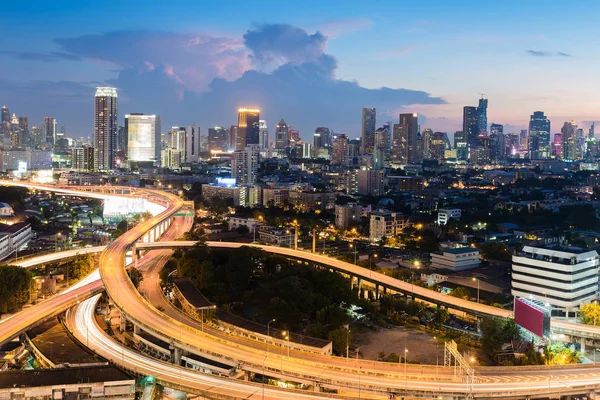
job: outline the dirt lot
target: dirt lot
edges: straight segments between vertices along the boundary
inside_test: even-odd
[[[408,330],[403,327],[394,327],[390,329],[382,328],[376,332],[369,331],[358,334],[356,340],[360,349],[360,353],[364,359],[368,359],[377,360],[379,352],[402,354],[405,348],[408,349],[408,361],[416,360],[423,364],[436,365],[436,342],[431,334],[413,330]],[[439,342],[437,346],[439,350],[439,362],[443,364],[443,343]]]

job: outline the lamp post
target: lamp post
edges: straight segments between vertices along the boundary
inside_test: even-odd
[[[349,357],[349,340],[350,330],[348,327],[347,332],[347,336],[346,351],[347,361]]]
[[[439,344],[436,336],[433,337],[433,338],[436,342],[436,377],[438,376],[439,360],[439,351],[438,344]]]
[[[472,280],[477,282],[477,302],[479,305],[480,301],[480,280],[478,278],[474,277],[473,276]]]
[[[369,263],[370,269],[371,270],[373,269],[372,264],[372,260],[373,258],[377,258],[379,256],[376,253],[371,256],[369,260],[370,260],[370,265]]]
[[[58,250],[58,238],[62,236],[61,232],[58,232],[55,236],[55,252],[59,251]]]
[[[415,269],[411,270],[411,291],[413,299],[414,301],[414,270]],[[415,260],[413,263],[414,268],[418,269],[416,270],[420,269],[420,262],[419,260]]]
[[[408,349],[405,348],[404,352],[405,370],[405,396],[407,392],[407,357]]]
[[[268,322],[267,326],[268,330],[266,335],[270,337],[270,325],[271,323],[276,321],[276,319],[272,319]],[[269,354],[270,340],[271,339],[268,339],[267,344],[267,355]]]
[[[354,263],[356,266],[357,262],[357,246],[353,244],[350,244],[349,246],[350,248],[354,248]]]
[[[262,366],[263,373],[262,376],[262,399],[264,400],[265,382],[265,364],[267,357],[268,359],[268,353],[264,358]]]
[[[358,385],[358,399],[360,400],[361,396],[361,384],[360,380],[362,371],[362,366],[359,367]]]

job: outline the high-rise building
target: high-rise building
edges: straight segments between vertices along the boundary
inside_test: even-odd
[[[542,111],[536,111],[530,116],[529,129],[529,138],[528,142],[529,148],[529,157],[531,160],[546,159],[550,158],[551,153],[550,138],[550,129],[551,125],[549,120]]]
[[[45,145],[50,148],[54,145],[56,137],[56,120],[51,117],[45,117],[44,120],[43,130],[43,134],[45,138]]]
[[[275,131],[275,148],[279,150],[284,150],[290,146],[289,128],[286,122],[282,118],[277,125]]]
[[[72,168],[79,171],[90,171],[94,169],[94,148],[91,146],[84,146],[82,147],[76,147],[72,148]]]
[[[109,87],[98,87],[95,94],[94,115],[94,162],[96,170],[109,170],[115,168],[116,156],[118,121],[118,106],[117,89]]]
[[[446,134],[443,132],[434,132],[428,142],[428,152],[429,158],[437,160],[441,160],[445,158],[446,142]]]
[[[232,176],[236,181],[236,185],[253,185],[256,181],[259,159],[259,152],[258,145],[254,146],[249,146],[243,150],[237,150],[233,153],[232,162]]]
[[[223,152],[227,151],[228,143],[228,133],[227,128],[221,127],[208,128],[208,144],[210,152]]]
[[[528,132],[526,129],[522,129],[520,132],[519,136],[520,144],[520,149],[524,151],[528,151],[529,147],[528,140]]]
[[[231,125],[228,130],[228,151],[234,151],[236,148],[238,129],[239,128],[235,125]]]
[[[161,164],[162,168],[173,170],[179,170],[181,167],[181,162],[182,164],[181,157],[182,153],[180,151],[173,148],[166,148],[161,151]]]
[[[10,113],[8,107],[5,105],[3,105],[1,109],[1,120],[0,122],[9,124],[10,122]]]
[[[422,161],[422,151],[419,153],[419,142],[420,138],[418,130],[418,114],[416,113],[399,114],[399,124],[394,124],[393,128],[392,161],[399,163],[404,163],[408,164],[419,163]]]
[[[464,161],[468,160],[469,156],[469,151],[468,138],[464,131],[456,131],[454,135],[454,148],[456,151],[456,156],[457,160],[460,160]]]
[[[490,153],[490,157],[492,161],[500,161],[505,159],[506,153],[506,148],[505,137],[503,133],[503,125],[493,123],[490,127],[489,143]]]
[[[562,148],[562,137],[561,133],[555,133],[554,136],[553,143],[553,147],[552,152],[553,150],[553,156],[556,158],[562,158],[562,153],[563,155]]]
[[[332,160],[332,164],[337,165],[348,165],[348,137],[344,134],[340,134],[334,139],[333,143]]]
[[[467,143],[469,147],[474,147],[478,146],[479,127],[478,116],[478,111],[477,107],[471,106],[465,106],[463,109],[463,128],[462,132],[464,133]]]
[[[259,145],[259,130],[260,110],[256,109],[252,109],[240,108],[238,111],[238,129],[236,137],[236,150],[244,150],[246,147],[254,144]]]
[[[18,117],[18,125],[19,129],[24,130],[28,130],[28,117]]]
[[[259,128],[260,142],[259,140],[260,149],[268,149],[269,147],[269,135],[266,120],[259,120]]]
[[[479,104],[477,108],[477,118],[478,130],[478,134],[487,133],[487,115],[488,99],[482,96],[479,100]]]
[[[195,163],[199,162],[199,157],[201,150],[202,140],[200,131],[200,127],[196,125],[188,125],[186,129],[185,142],[185,150],[183,154],[184,156],[181,162],[190,163]]]
[[[160,136],[161,129],[160,124],[160,117],[141,113],[130,113],[125,116],[125,129],[128,140],[128,161],[131,163],[137,163],[157,165],[160,163],[160,153],[161,149]]]
[[[167,140],[167,148],[175,149],[176,150],[183,154],[185,153],[186,133],[186,127],[173,127],[168,131]]]
[[[392,151],[392,137],[391,126],[388,124],[382,127],[378,128],[375,132],[375,148],[383,151],[384,159],[390,159]]]
[[[368,108],[364,107],[366,108],[362,108],[362,119],[361,123],[362,129],[361,141],[362,145],[362,154],[372,154],[375,144],[375,137],[376,115],[376,108]]]
[[[384,172],[381,170],[377,170],[371,169],[363,168],[357,171],[357,190],[360,195],[368,195],[379,196],[384,194]]]
[[[314,138],[314,145],[315,151],[320,148],[327,148],[331,147],[332,141],[332,137],[330,129],[326,127],[319,127],[315,129]]]
[[[291,143],[292,142],[296,142],[296,143],[301,141],[300,137],[300,133],[299,130],[293,129],[292,130],[290,125],[289,135]]]
[[[568,161],[572,161],[576,160],[577,156],[576,139],[576,135],[577,125],[572,121],[570,122],[565,122],[561,129],[562,151],[561,155],[563,160]]]

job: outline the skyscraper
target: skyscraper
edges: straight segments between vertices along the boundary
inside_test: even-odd
[[[466,139],[466,141],[469,147],[474,147],[478,146],[479,125],[478,118],[478,112],[477,107],[471,106],[465,106],[463,109],[463,129],[462,131]]]
[[[10,122],[10,113],[8,107],[5,105],[3,105],[1,109],[1,120],[0,122],[9,124]]]
[[[188,125],[186,129],[185,142],[185,150],[182,154],[182,162],[189,163],[195,163],[199,162],[199,154],[201,150],[201,140],[200,127],[196,125]]]
[[[236,148],[238,129],[239,128],[235,125],[231,125],[228,130],[228,151],[234,151]]]
[[[446,134],[443,132],[434,132],[428,142],[428,146],[429,146],[428,150],[429,158],[437,160],[441,160],[445,158],[446,142]]]
[[[243,150],[237,150],[233,153],[232,162],[232,177],[236,180],[236,184],[241,185],[251,185],[255,183],[258,168],[259,156],[258,145],[252,145]]]
[[[562,153],[561,155],[563,160],[570,161],[575,160],[577,156],[576,135],[577,125],[572,121],[570,122],[565,122],[561,129]]]
[[[182,156],[185,154],[186,132],[186,127],[173,127],[168,131],[167,140],[167,148],[173,149],[180,152]]]
[[[115,88],[107,87],[98,87],[95,94],[94,115],[94,165],[96,170],[109,170],[115,167],[118,124],[118,103],[117,92]]]
[[[375,133],[375,148],[382,151],[385,159],[391,159],[392,143],[392,133],[390,129],[390,125],[389,124],[377,129]]]
[[[133,113],[125,115],[125,129],[128,140],[128,159],[130,163],[134,163],[150,165],[158,165],[160,162],[160,153],[161,149],[160,136],[161,129],[160,126],[160,117],[153,115],[149,115],[141,113]]]
[[[494,161],[499,161],[505,159],[506,153],[506,147],[505,138],[503,132],[503,125],[493,123],[490,127],[489,144],[490,142],[490,158]]]
[[[260,149],[268,149],[269,147],[269,135],[266,120],[259,120],[259,131],[260,139],[259,141]]]
[[[46,147],[52,148],[54,145],[56,137],[56,120],[51,117],[44,117],[43,133],[45,140]]]
[[[259,146],[259,130],[260,110],[256,109],[250,109],[242,108],[238,110],[238,128],[236,140],[236,150],[244,150],[247,146],[255,144]]]
[[[290,146],[289,128],[286,122],[282,118],[277,125],[275,131],[275,148],[279,150],[284,150]]]
[[[487,115],[488,99],[482,96],[479,100],[479,104],[477,108],[477,118],[478,130],[478,134],[485,133],[487,132]]]
[[[528,141],[529,151],[529,158],[532,160],[543,159],[547,159],[551,157],[550,134],[551,127],[550,120],[546,117],[542,111],[536,111],[530,116],[529,129],[529,137]]]
[[[339,134],[333,141],[332,164],[337,165],[348,165],[348,137],[344,134]]]
[[[392,161],[405,164],[420,163],[422,160],[422,151],[419,155],[419,146],[418,117],[417,113],[399,114],[399,124],[394,124],[393,132],[392,155]]]
[[[228,141],[228,133],[226,128],[221,127],[208,128],[208,144],[210,152],[223,152],[227,151]]]
[[[375,137],[376,115],[376,108],[362,108],[362,120],[361,124],[362,128],[362,133],[361,137],[362,145],[362,150],[363,154],[372,154],[375,144]]]
[[[454,147],[456,151],[456,156],[457,160],[461,160],[464,161],[468,160],[469,156],[469,151],[468,138],[464,131],[456,131],[454,135]]]

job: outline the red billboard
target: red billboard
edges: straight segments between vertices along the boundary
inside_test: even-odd
[[[515,323],[523,328],[540,337],[548,336],[549,330],[550,315],[548,311],[538,306],[533,302],[529,301],[526,299],[517,298],[515,301],[514,314]]]

